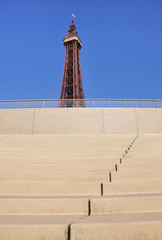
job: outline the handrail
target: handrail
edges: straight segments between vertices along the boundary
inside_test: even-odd
[[[24,100],[0,100],[0,109],[24,108],[57,108],[58,106],[75,107],[83,107],[83,104],[80,104],[84,102],[86,107],[93,107],[91,108],[97,107],[101,107],[112,108],[116,107],[131,108],[162,108],[162,100],[160,99],[109,99],[61,99],[63,100],[55,99],[28,99]]]

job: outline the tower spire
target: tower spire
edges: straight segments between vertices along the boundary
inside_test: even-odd
[[[80,50],[82,46],[82,43],[78,35],[76,28],[74,24],[74,20],[73,18],[69,29],[65,36],[64,40],[65,52],[65,56],[64,69],[62,83],[60,95],[59,107],[73,107],[77,106],[81,107],[85,107],[85,101],[80,99],[84,99],[84,95],[83,88],[81,73],[80,58]]]

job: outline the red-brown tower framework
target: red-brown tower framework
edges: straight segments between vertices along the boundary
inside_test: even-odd
[[[81,107],[85,107],[84,95],[83,88],[81,73],[80,56],[80,50],[82,46],[82,43],[79,37],[74,24],[74,20],[72,20],[72,22],[70,26],[70,28],[66,34],[64,40],[65,52],[65,56],[64,69],[62,83],[60,95],[59,107],[77,107],[75,106]]]

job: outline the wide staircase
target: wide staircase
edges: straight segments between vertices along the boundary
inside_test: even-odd
[[[162,235],[162,135],[154,134],[147,135],[118,134],[58,134],[53,135],[0,135],[0,240],[118,240],[162,240]]]

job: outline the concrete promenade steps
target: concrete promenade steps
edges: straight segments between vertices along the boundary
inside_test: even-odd
[[[65,196],[69,196],[80,195],[78,196],[85,195],[95,195],[100,196],[101,194],[101,183],[99,182],[62,182],[42,181],[27,181],[29,182],[23,181],[1,181],[0,184],[0,196],[4,196],[6,195],[13,196],[17,195],[18,196],[58,196],[62,195]]]
[[[53,158],[49,160],[49,158],[43,159],[32,159],[26,158],[28,159],[21,159],[23,158],[18,159],[18,157],[14,159],[14,157],[7,158],[3,157],[3,159],[0,159],[0,163],[2,166],[5,165],[7,170],[9,166],[7,165],[14,165],[12,164],[19,165],[19,166],[23,164],[24,168],[27,163],[28,167],[30,164],[34,167],[37,166],[41,167],[36,170],[40,169],[43,164],[45,167],[52,165],[56,165],[56,168],[60,166],[61,167],[63,167],[66,169],[67,169],[69,165],[75,166],[73,167],[78,169],[80,169],[78,165],[80,164],[80,168],[81,167],[85,165],[91,165],[92,167],[98,165],[109,165],[109,166],[115,163],[119,163],[120,161],[119,157],[111,157],[109,156],[105,158],[100,158],[98,157],[97,159],[93,158],[89,159],[82,159],[84,158],[79,159],[75,158],[76,159],[55,159],[53,156]],[[62,169],[64,168],[60,168]],[[67,165],[67,168],[66,167]]]
[[[162,193],[162,180],[134,180],[130,181],[126,180],[125,181],[103,182],[103,185],[99,182],[68,182],[34,181],[0,181],[0,196],[4,196],[8,195],[10,196],[14,195],[21,196],[43,196],[41,195],[48,196],[55,196],[64,195],[62,196],[68,195],[72,196],[79,195],[79,196],[84,195],[88,195],[88,196],[92,195],[101,196],[101,194],[105,195],[120,194],[148,193]]]
[[[110,176],[109,169],[106,170],[108,171],[104,171],[96,172],[95,171],[89,172],[82,172],[84,171],[76,172],[63,172],[57,173],[55,172],[51,173],[47,172],[43,173],[35,172],[28,173],[18,172],[3,172],[0,176],[0,181],[8,181],[6,182],[15,181],[22,181],[26,182],[27,181],[40,182],[45,181],[50,182],[48,181],[65,182],[88,182],[86,181],[93,182],[103,182],[110,181]],[[123,171],[119,172],[119,171],[111,173],[111,181],[128,180],[139,180],[137,179],[144,180],[162,180],[162,171],[156,170],[150,171],[152,170],[146,171],[142,170],[138,171],[134,171]]]
[[[135,194],[142,193],[162,193],[162,180],[153,180],[149,179],[151,180],[125,180],[123,181],[119,180],[117,181],[113,181],[109,183],[103,183],[103,191],[104,195],[108,195],[115,194],[113,195],[120,194],[132,194],[137,193]]]
[[[107,171],[99,172],[75,172],[55,172],[51,173],[47,172],[46,173],[32,172],[25,173],[21,172],[14,172],[2,173],[0,176],[0,181],[57,181],[64,182],[85,181],[85,182],[90,181],[109,181],[109,170],[111,169],[107,169]]]
[[[124,240],[160,240],[162,236],[162,212],[153,212],[151,213],[144,213],[110,214],[106,215],[94,216],[87,217],[71,225],[71,240],[81,240],[79,239],[88,240],[108,240],[106,239],[113,240],[119,240],[117,239]]]
[[[74,215],[68,216],[64,215],[64,216],[47,215],[27,216],[28,215],[22,216],[15,216],[7,215],[5,216],[0,216],[0,239],[5,240],[30,240],[28,239],[37,240],[65,240],[69,239],[69,225],[85,217],[81,216]]]
[[[114,134],[109,135],[95,134],[90,135],[86,134],[78,135],[73,135],[0,135],[0,240],[26,240],[30,239],[37,240],[101,240],[162,240],[162,234],[162,153],[161,149],[162,139],[162,135],[141,135],[137,137],[133,134]]]
[[[42,196],[36,197],[27,197],[21,198],[15,197],[11,197],[7,196],[9,197],[0,197],[0,211],[1,215],[86,215],[88,216],[89,211],[88,198],[77,197],[70,198],[65,196],[63,197],[59,196],[58,198],[50,197],[40,197]]]
[[[162,147],[161,149],[162,143],[162,136],[160,135],[143,135],[138,137],[133,145],[133,147],[127,151],[122,161],[123,164],[119,165],[118,166],[118,170],[119,171],[115,172],[112,171],[111,178],[112,181],[137,180],[162,180]]]
[[[119,165],[118,166],[118,171],[121,172],[119,173],[128,171],[131,172],[136,172],[134,171],[143,172],[144,170],[147,171],[151,171],[149,170],[156,171],[160,171],[158,170],[162,169],[162,164],[160,160],[159,163],[154,163],[156,162],[150,163],[134,163],[134,162],[132,163],[124,161],[123,162],[123,163]]]
[[[101,240],[99,239],[108,240],[106,239],[114,240],[118,239],[131,240],[157,240],[161,239],[162,233],[162,212],[152,212],[150,213],[138,213],[116,214],[112,214],[96,216],[62,216],[50,216],[46,215],[36,216],[12,216],[8,215],[4,216],[0,216],[0,239],[7,240],[16,240],[21,239],[26,240],[30,239],[39,240],[43,239],[54,240],[52,239],[63,240],[67,239],[74,240],[81,240],[79,239],[88,240]]]
[[[76,164],[80,165],[85,164],[90,164],[95,161],[95,163],[103,164],[111,162],[118,161],[120,157],[131,141],[134,139],[135,135],[125,135],[121,136],[119,135],[115,136],[111,135],[87,135],[85,134],[83,135],[20,135],[0,136],[1,147],[0,152],[0,163],[7,164],[37,164],[60,164],[60,163],[68,165],[69,164]]]
[[[127,156],[123,158],[122,161],[123,164],[127,164],[128,163],[129,165],[133,164],[132,167],[135,163],[139,165],[146,164],[150,165],[151,164],[161,164],[162,159],[160,158],[162,157],[157,156],[159,157],[149,157],[151,156],[147,157],[140,157],[142,158],[138,157],[129,157]]]
[[[111,176],[111,180],[113,181],[120,180],[139,180],[137,179],[143,180],[141,179],[145,180],[150,179],[155,180],[153,179],[157,180],[155,179],[160,180],[162,180],[162,170],[152,170],[150,169],[146,171],[144,168],[142,172],[142,170],[140,171],[137,170],[131,171],[112,172]]]
[[[162,193],[155,195],[157,194],[141,194],[137,193],[139,194],[128,195],[112,196],[110,195],[106,197],[104,196],[101,198],[94,198],[90,199],[91,205],[91,215],[103,215],[113,213],[126,213],[149,212],[158,212],[158,211],[162,212]]]
[[[111,213],[124,213],[135,212],[133,213],[142,212],[153,212],[162,211],[162,193],[153,193],[155,194],[149,193],[151,194],[126,194],[113,196],[113,195],[99,197],[93,196],[70,196],[72,197],[64,196],[56,196],[58,197],[47,196],[0,196],[0,211],[1,215],[62,215],[83,215],[88,216],[89,214],[94,215],[103,215]]]
[[[109,181],[109,172],[115,170],[115,164],[119,163],[121,157],[125,149],[135,137],[133,134],[123,135],[104,135],[104,136],[96,134],[92,135],[66,135],[12,135],[0,136],[1,143],[0,156],[1,172],[0,177],[0,181],[34,181],[66,182],[85,181],[96,181],[98,182]]]
[[[68,160],[68,165],[66,162],[61,164],[62,163],[54,164],[46,164],[48,163],[41,164],[37,163],[31,164],[24,163],[18,164],[9,164],[1,163],[1,161],[0,160],[1,172],[6,173],[12,173],[16,172],[27,173],[34,173],[32,172],[39,173],[44,173],[42,174],[49,173],[54,173],[63,172],[63,169],[67,170],[64,172],[89,172],[87,171],[94,172],[102,172],[104,168],[105,169],[109,171],[111,171],[115,170],[115,164],[118,163],[119,163],[119,158],[118,161],[115,159],[111,162],[100,164],[93,161],[93,165],[92,163],[87,163],[83,164],[83,163],[78,166],[78,164],[70,164]]]

